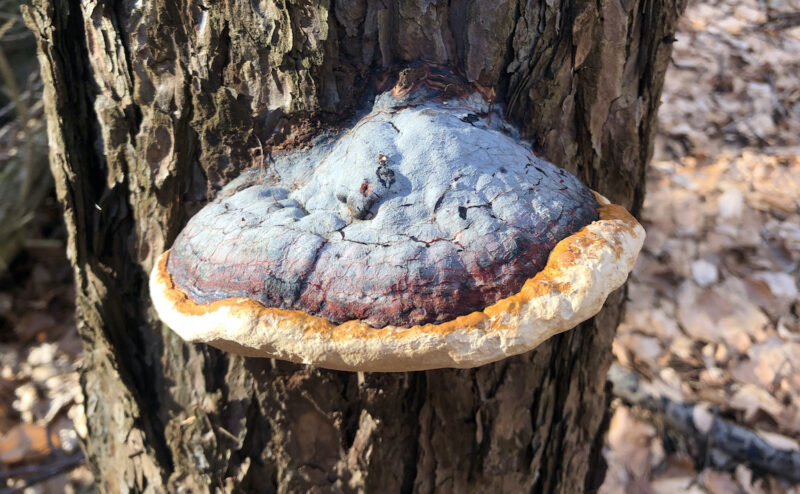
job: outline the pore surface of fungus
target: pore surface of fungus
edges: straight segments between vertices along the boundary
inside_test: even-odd
[[[245,173],[225,187],[216,199],[194,216],[155,267],[151,279],[151,295],[161,318],[186,339],[205,342],[246,355],[273,357],[347,370],[404,370],[478,365],[532,348],[551,334],[570,328],[598,311],[609,292],[624,282],[644,238],[641,226],[620,207],[599,204],[594,194],[571,174],[537,157],[478,91],[450,99],[422,84],[401,97],[396,90],[379,95],[371,111],[345,133],[318,138],[311,147],[279,153],[265,166]]]

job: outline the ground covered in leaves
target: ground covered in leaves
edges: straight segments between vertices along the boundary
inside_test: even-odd
[[[690,3],[678,34],[665,88],[654,162],[650,169],[643,221],[648,233],[647,243],[630,281],[628,311],[613,348],[618,367],[636,374],[652,396],[696,407],[695,426],[710,417],[728,421],[758,435],[776,450],[800,452],[800,300],[797,293],[800,258],[800,27],[795,27],[800,0],[722,0]],[[0,492],[26,491],[40,493],[91,492],[91,476],[82,462],[78,439],[86,433],[79,381],[80,343],[75,330],[71,272],[64,255],[64,234],[53,199],[48,199],[31,219],[31,237],[8,271],[0,276]],[[743,462],[732,462],[699,434],[689,438],[658,414],[615,397],[605,454],[609,467],[602,493],[759,493],[800,492],[786,480]],[[13,140],[3,142],[0,151],[11,151]]]
[[[91,488],[91,476],[83,465],[83,458],[78,438],[86,434],[82,396],[77,369],[80,364],[81,344],[76,331],[74,319],[74,291],[71,269],[64,255],[64,233],[59,210],[54,199],[50,198],[40,205],[29,230],[46,238],[30,238],[7,272],[0,274],[0,434],[0,492],[14,492],[28,484],[36,484],[24,492],[48,493],[85,492]]]
[[[791,12],[800,12],[800,2],[768,2],[752,0],[690,2],[675,41],[672,65],[667,75],[654,161],[649,170],[643,223],[649,235],[629,284],[628,313],[618,332],[613,351],[619,366],[635,372],[653,396],[695,406],[697,417],[710,415],[744,427],[777,450],[800,452],[800,300],[797,293],[800,256],[800,27],[791,27]],[[791,482],[748,464],[730,461],[702,433],[688,438],[661,416],[616,398],[607,443],[606,458],[610,466],[602,492],[667,493],[678,492],[745,493],[800,492]]]

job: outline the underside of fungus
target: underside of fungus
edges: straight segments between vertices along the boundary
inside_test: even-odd
[[[553,335],[569,329],[598,312],[609,293],[623,284],[643,243],[644,231],[630,214],[593,193],[569,173],[537,157],[479,91],[451,94],[424,83],[381,93],[371,111],[344,133],[319,137],[309,147],[280,153],[266,166],[247,172],[226,186],[215,199],[189,221],[170,250],[161,255],[150,277],[151,298],[162,320],[186,340],[208,343],[221,349],[249,356],[276,358],[342,370],[369,371],[401,371],[451,367],[473,367],[530,350]]]

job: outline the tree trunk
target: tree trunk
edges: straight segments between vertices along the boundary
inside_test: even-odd
[[[497,100],[540,155],[574,173],[608,198],[638,211],[643,201],[645,165],[650,154],[659,98],[677,19],[685,0],[466,1],[296,0],[35,0],[24,16],[37,35],[45,92],[51,163],[69,234],[68,255],[75,269],[79,329],[85,348],[82,377],[89,434],[84,448],[102,491],[417,492],[584,492],[596,489],[604,473],[601,450],[606,414],[605,375],[611,360],[610,345],[621,314],[624,292],[614,292],[598,317],[528,353],[476,369],[364,375],[267,360],[236,357],[203,345],[186,344],[158,322],[148,300],[147,276],[156,257],[169,246],[187,219],[225,183],[282,140],[352,116],[374,90],[376,76],[420,59],[453,66],[474,82],[496,90]]]

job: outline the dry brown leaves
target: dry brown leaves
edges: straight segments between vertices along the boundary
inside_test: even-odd
[[[37,241],[33,240],[5,273],[0,273],[0,488],[19,488],[33,479],[48,477],[26,491],[41,493],[84,492],[91,487],[91,477],[85,468],[69,474],[64,473],[82,461],[78,437],[86,434],[81,391],[77,371],[81,349],[74,322],[74,292],[69,265],[65,257],[63,240]],[[33,229],[41,234],[64,239],[58,209],[52,199],[36,213]]]
[[[616,359],[651,381],[658,392],[675,400],[707,405],[725,417],[758,431],[770,444],[783,449],[800,449],[800,299],[797,282],[800,271],[800,36],[800,27],[776,32],[761,26],[778,11],[800,10],[800,2],[723,1],[691,2],[681,26],[665,86],[655,160],[649,171],[643,220],[649,236],[630,281],[627,314],[613,346]],[[602,492],[800,492],[779,479],[761,476],[741,464],[731,473],[698,468],[645,419],[618,405],[611,422],[606,455],[610,468]]]
[[[706,157],[715,156],[732,146],[751,146],[770,149],[786,147],[797,149],[800,130],[800,89],[797,78],[800,68],[800,27],[777,31],[764,24],[770,19],[785,17],[787,13],[800,11],[800,3],[796,0],[773,1],[755,0],[719,0],[705,2],[691,1],[682,20],[673,51],[673,62],[667,77],[659,116],[663,135],[668,138],[660,143],[679,155],[689,154]]]

